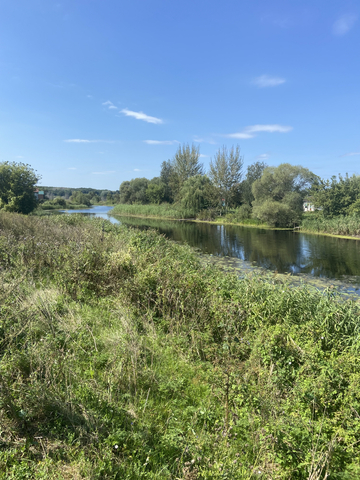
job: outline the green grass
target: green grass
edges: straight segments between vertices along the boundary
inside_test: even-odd
[[[270,275],[240,278],[205,264],[190,248],[172,243],[153,231],[141,231],[85,218],[79,215],[46,217],[28,217],[0,212],[0,478],[13,479],[255,479],[323,479],[328,470],[331,479],[359,479],[360,405],[360,371],[358,362],[360,346],[359,305],[350,301],[339,301],[333,289],[320,293],[307,287],[294,288]]]
[[[300,230],[312,233],[324,233],[333,235],[352,236],[360,236],[360,217],[356,215],[348,216],[340,216],[332,218],[327,218],[314,214],[306,214],[303,218]]]
[[[180,208],[171,204],[164,204],[156,205],[152,204],[146,205],[137,205],[117,204],[112,211],[112,214],[116,214],[126,216],[136,216],[153,217],[175,219],[179,219],[192,218],[193,214],[190,212]]]

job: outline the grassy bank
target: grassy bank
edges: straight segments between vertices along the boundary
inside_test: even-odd
[[[332,218],[326,218],[316,215],[304,215],[300,231],[312,233],[321,233],[333,235],[348,236],[360,236],[360,217],[356,215],[348,216],[339,216]]]
[[[171,204],[165,204],[155,205],[151,204],[147,205],[137,205],[117,204],[112,211],[112,214],[116,214],[126,216],[133,216],[152,217],[157,218],[180,219],[191,218],[193,217],[192,213]]]
[[[331,289],[324,294],[304,288],[291,288],[267,276],[241,279],[204,264],[189,248],[172,243],[152,231],[139,231],[105,223],[80,216],[29,217],[0,213],[0,389],[0,476],[7,479],[230,479],[323,479],[328,472],[331,479],[358,479],[360,434],[359,307],[351,302],[339,302]]]

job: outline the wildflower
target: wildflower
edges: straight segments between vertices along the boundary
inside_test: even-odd
[[[290,364],[293,362],[289,361],[289,365]]]
[[[120,448],[119,447],[117,444],[113,447],[116,449]]]

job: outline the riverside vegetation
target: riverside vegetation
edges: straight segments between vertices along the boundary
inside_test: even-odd
[[[360,475],[360,371],[358,362],[360,346],[359,305],[352,301],[342,301],[331,288],[323,293],[305,287],[293,288],[271,276],[241,278],[205,264],[190,248],[172,243],[153,231],[141,231],[75,215],[69,216],[39,217],[0,212],[0,393],[0,477],[8,479],[235,479],[356,480]]]

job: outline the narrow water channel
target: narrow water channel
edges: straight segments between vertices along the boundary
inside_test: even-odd
[[[298,278],[307,279],[311,278],[321,286],[333,284],[351,293],[360,293],[360,240],[353,240],[285,231],[281,231],[226,225],[218,225],[180,221],[162,220],[120,216],[112,217],[111,212],[112,207],[97,206],[87,210],[71,211],[67,213],[81,213],[107,219],[114,223],[119,223],[144,229],[152,227],[170,239],[180,243],[185,243],[197,249],[202,253],[212,256],[223,265],[250,270],[264,269],[281,274],[289,273]]]

